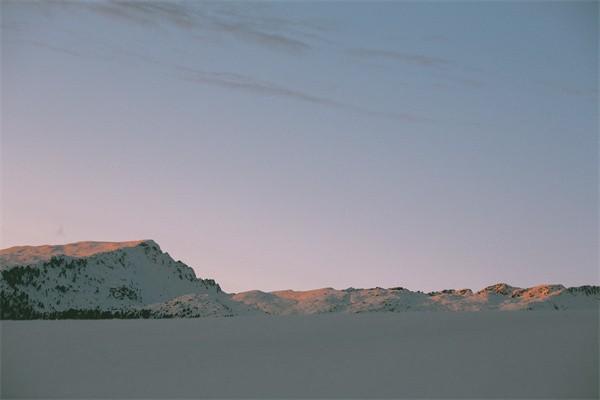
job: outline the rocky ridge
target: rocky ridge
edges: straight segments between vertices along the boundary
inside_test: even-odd
[[[598,308],[600,301],[600,286],[565,287],[559,284],[541,285],[529,288],[514,287],[504,283],[496,284],[475,292],[470,289],[450,289],[427,293],[409,290],[401,287],[360,289],[350,288],[342,290],[327,288],[305,291],[286,290],[273,292],[251,291],[233,294],[224,293],[214,280],[197,278],[193,269],[180,261],[176,261],[151,240],[125,242],[82,242],[59,246],[23,246],[0,250],[0,319],[77,318],[191,318],[212,316],[265,315],[425,311],[491,311],[583,309]]]

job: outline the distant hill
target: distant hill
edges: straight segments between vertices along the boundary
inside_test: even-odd
[[[557,310],[598,308],[600,301],[600,286],[565,287],[559,284],[520,288],[501,283],[487,287],[477,292],[467,289],[450,289],[432,293],[414,292],[403,288],[337,289],[329,288],[306,291],[291,290],[271,292],[252,291],[234,294],[225,294],[214,280],[197,278],[193,269],[162,251],[157,243],[151,240],[125,242],[83,242],[53,246],[21,246],[0,250],[0,319],[82,318],[183,318],[256,314],[280,315],[342,312],[346,313],[418,311]]]

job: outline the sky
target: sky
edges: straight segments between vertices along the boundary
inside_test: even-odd
[[[598,284],[598,2],[589,2],[175,2],[1,2],[1,246],[57,244],[88,240],[111,241],[154,239],[175,258],[193,267],[200,278],[215,278],[226,291],[400,286],[425,291],[449,288],[481,288],[501,281],[522,287],[545,283]]]

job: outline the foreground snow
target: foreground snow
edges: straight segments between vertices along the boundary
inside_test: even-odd
[[[255,397],[326,397],[363,398],[368,397],[585,398],[598,398],[598,315],[596,311],[528,312],[435,313],[429,312],[313,315],[277,317],[253,316],[195,319],[80,321],[2,321],[1,397],[87,398],[94,397],[110,398]]]

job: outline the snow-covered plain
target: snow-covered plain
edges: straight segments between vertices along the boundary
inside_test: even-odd
[[[598,310],[542,311],[531,312],[432,312],[299,315],[289,316],[241,316],[229,318],[171,319],[164,320],[28,321],[1,321],[1,397],[56,398],[163,398],[204,397],[221,398],[244,397],[265,398],[314,397],[361,398],[435,397],[451,398],[598,398]]]

